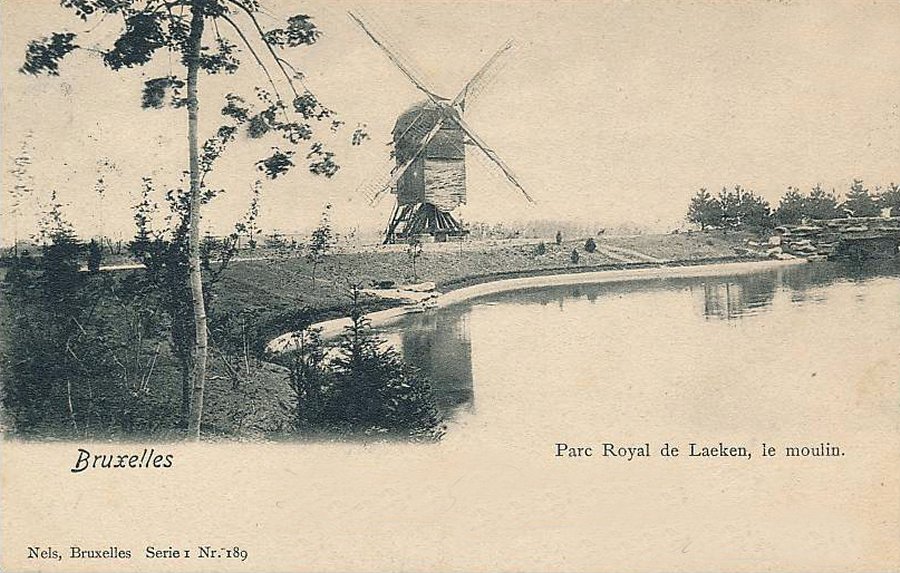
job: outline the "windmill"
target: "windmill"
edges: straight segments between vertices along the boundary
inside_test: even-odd
[[[477,135],[463,118],[467,98],[502,54],[513,46],[509,40],[491,57],[452,100],[438,95],[421,80],[394,50],[390,49],[356,13],[349,15],[427,99],[415,104],[397,118],[392,134],[394,164],[386,183],[380,185],[371,199],[373,204],[389,191],[396,195],[397,201],[386,229],[384,243],[394,243],[419,235],[432,235],[436,241],[444,241],[452,237],[462,237],[467,233],[451,212],[466,201],[465,145],[470,144],[475,146],[502,171],[511,184],[521,192],[529,203],[534,203],[505,162]]]

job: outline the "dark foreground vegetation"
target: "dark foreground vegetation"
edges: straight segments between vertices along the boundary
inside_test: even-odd
[[[45,243],[37,257],[24,253],[10,259],[3,282],[2,377],[3,426],[6,431],[22,436],[74,438],[178,438],[186,434],[189,408],[194,327],[188,283],[187,208],[175,193],[170,205],[174,227],[164,234],[150,231],[151,215],[139,204],[136,210],[137,233],[127,248],[146,268],[119,272],[99,272],[97,248],[80,243],[55,203],[45,218]],[[334,345],[323,344],[314,329],[308,329],[294,352],[282,357],[280,365],[270,362],[264,348],[270,333],[309,327],[315,314],[309,307],[265,306],[265,297],[256,299],[253,307],[236,304],[234,297],[217,297],[228,288],[223,279],[231,269],[235,240],[231,237],[204,242],[203,261],[212,359],[203,428],[204,435],[318,438],[436,440],[443,434],[443,423],[427,381],[375,335],[363,315],[366,308],[356,285],[344,282],[343,306],[354,318],[353,325]]]

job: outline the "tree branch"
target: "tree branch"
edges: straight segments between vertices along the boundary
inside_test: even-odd
[[[272,77],[268,69],[255,50],[244,33],[236,23],[229,17],[223,14],[221,18],[231,25],[245,44],[256,61],[264,73],[276,96],[279,100],[283,100]],[[286,114],[285,112],[285,119],[289,119]]]
[[[257,30],[261,39],[285,77],[295,97],[299,97],[299,94],[293,83],[292,78],[283,65],[282,60],[277,54],[274,49],[265,38],[265,32],[262,28],[257,20],[253,11],[237,0],[225,0],[236,6],[246,13]]]

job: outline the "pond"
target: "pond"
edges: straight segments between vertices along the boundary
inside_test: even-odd
[[[559,420],[631,432],[648,420],[674,419],[681,429],[704,434],[739,425],[761,431],[770,426],[794,426],[806,420],[832,416],[829,423],[853,424],[858,407],[895,408],[897,386],[890,384],[900,370],[900,272],[896,263],[864,269],[832,263],[813,263],[735,275],[680,279],[662,279],[535,289],[486,296],[427,313],[410,315],[381,333],[429,377],[453,432],[461,425],[482,433],[557,435]]]

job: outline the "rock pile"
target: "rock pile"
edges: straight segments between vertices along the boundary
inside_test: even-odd
[[[815,221],[806,224],[775,227],[775,234],[770,240],[769,255],[780,259],[780,255],[803,256],[814,260],[836,258],[846,251],[847,243],[885,239],[889,240],[893,237],[900,237],[900,217],[872,217],[870,218],[850,218]]]

